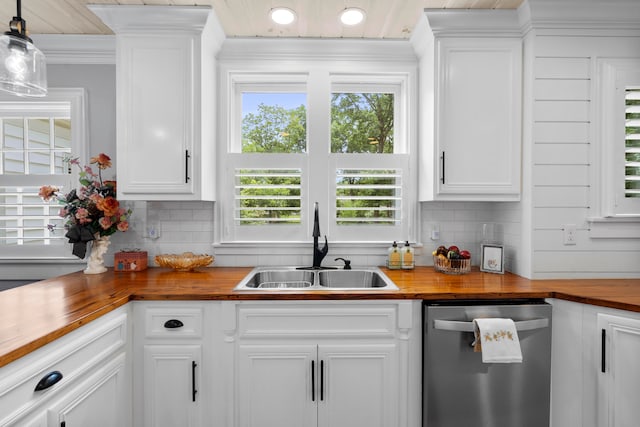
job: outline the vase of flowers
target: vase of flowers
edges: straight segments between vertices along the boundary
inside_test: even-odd
[[[121,207],[116,198],[116,181],[103,180],[102,171],[111,167],[111,159],[106,154],[102,153],[90,159],[90,165],[81,166],[77,158],[68,158],[64,161],[79,168],[79,181],[81,185],[65,194],[60,193],[60,188],[53,186],[44,186],[40,188],[39,194],[45,202],[54,199],[63,206],[60,211],[59,215],[66,219],[65,227],[67,231],[65,235],[73,246],[72,254],[84,260],[87,250],[87,245],[91,243],[87,269],[83,270],[87,274],[97,274],[106,271],[104,264],[104,256],[110,243],[109,237],[117,231],[128,231],[131,210]],[[93,169],[91,165],[97,165],[97,174]]]

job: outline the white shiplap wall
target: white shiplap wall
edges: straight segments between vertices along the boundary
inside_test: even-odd
[[[600,57],[640,57],[640,35],[623,35],[593,30],[541,30],[534,38],[533,44],[531,117],[532,127],[530,131],[531,150],[531,220],[532,278],[597,277],[640,277],[640,241],[636,239],[594,239],[590,237],[588,217],[597,215],[593,168],[601,167],[597,160],[598,142],[594,131],[598,118],[594,113],[596,74],[596,60]],[[577,228],[576,245],[563,245],[563,229],[566,224],[575,224]]]

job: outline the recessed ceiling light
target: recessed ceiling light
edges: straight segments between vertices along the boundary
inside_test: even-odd
[[[344,25],[353,26],[360,24],[364,20],[365,16],[365,12],[361,9],[357,8],[347,8],[343,10],[340,16],[340,20]]]
[[[283,7],[279,7],[271,9],[270,14],[272,21],[280,25],[286,25],[290,24],[295,21],[296,17],[295,12],[291,9]]]

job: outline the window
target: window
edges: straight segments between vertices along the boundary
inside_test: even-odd
[[[68,251],[60,247],[68,243],[64,236],[63,219],[58,216],[60,206],[42,201],[37,193],[42,185],[55,185],[63,190],[71,185],[72,179],[71,172],[63,160],[66,156],[82,154],[79,146],[84,128],[83,119],[83,90],[61,90],[51,89],[47,97],[32,101],[4,95],[0,99],[0,257],[12,259],[18,258],[67,257]]]
[[[314,202],[319,202],[321,233],[335,242],[410,240],[409,207],[416,201],[409,189],[412,179],[409,165],[408,116],[408,72],[345,74],[306,69],[298,73],[256,72],[246,73],[228,70],[225,75],[229,102],[226,135],[228,143],[222,157],[220,214],[222,219],[217,242],[265,241],[290,242],[308,241],[311,237]],[[231,193],[223,188],[234,188]]]
[[[599,156],[595,159],[595,169],[602,172],[593,179],[600,198],[599,209],[601,218],[620,219],[640,218],[640,195],[637,190],[640,186],[640,169],[638,161],[640,156],[640,105],[639,97],[640,91],[640,59],[622,59],[609,58],[599,60],[598,65],[597,94],[599,98],[597,104],[600,129],[598,133]]]
[[[624,191],[625,198],[640,198],[640,86],[627,87],[625,91],[625,193]]]

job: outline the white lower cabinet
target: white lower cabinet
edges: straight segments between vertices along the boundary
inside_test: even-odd
[[[397,422],[399,407],[397,390],[400,371],[397,357],[398,345],[394,343],[389,344],[331,345],[322,345],[318,348],[320,392],[318,407],[318,425],[322,427],[337,426],[360,426],[383,427],[393,425]]]
[[[200,375],[201,357],[202,349],[201,345],[145,345],[143,362],[144,380],[143,392],[145,426],[168,427],[174,426],[193,427],[202,425],[201,413],[200,409],[201,401],[198,397],[198,388],[202,382]]]
[[[237,404],[240,426],[277,426],[282,427],[327,426],[386,426],[395,425],[397,412],[397,344],[359,345],[334,345],[292,344],[288,345],[240,345],[238,365],[240,399]]]
[[[133,358],[134,370],[133,382],[134,398],[133,425],[137,427],[206,427],[224,426],[224,422],[215,413],[217,408],[212,390],[217,382],[213,366],[220,363],[212,352],[212,338],[216,325],[212,318],[217,303],[197,301],[173,301],[141,302],[135,301],[134,306]]]
[[[254,302],[228,303],[225,332],[229,360],[236,355],[234,374],[227,377],[232,381],[234,394],[233,425],[240,427],[389,427],[417,427],[420,423],[420,304],[411,302],[304,302]]]
[[[121,403],[123,396],[127,396],[127,387],[129,383],[125,369],[126,354],[122,353],[109,363],[98,368],[96,373],[70,391],[48,410],[48,427],[101,427],[124,426],[129,425],[129,413],[123,410]]]
[[[640,393],[640,313],[631,312],[553,299],[553,330],[552,353],[552,427],[636,427],[640,418],[640,407],[637,403],[637,397]]]
[[[94,427],[131,426],[130,365],[128,355],[129,343],[128,322],[129,310],[126,306],[120,308],[5,366],[0,369],[0,426],[39,427]],[[47,382],[46,387],[36,387],[47,379],[55,379]]]
[[[597,327],[600,332],[601,341],[600,345],[600,372],[598,376],[598,427],[632,427],[640,424],[640,408],[637,398],[640,394],[640,319],[600,313],[597,316]]]

